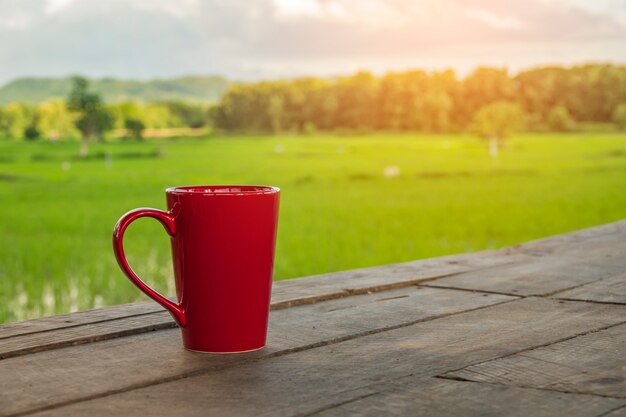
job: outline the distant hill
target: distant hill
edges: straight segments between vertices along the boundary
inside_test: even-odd
[[[219,100],[228,87],[230,82],[223,77],[215,76],[190,76],[171,79],[143,81],[133,80],[125,80],[109,78],[94,80],[90,80],[91,88],[101,94],[106,102],[134,101],[145,102],[152,102],[173,100],[197,102],[215,102]],[[38,103],[54,98],[66,98],[71,88],[71,77],[65,78],[20,78],[0,87],[0,106],[15,101]]]

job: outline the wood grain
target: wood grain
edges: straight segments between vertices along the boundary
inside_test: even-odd
[[[626,306],[621,301],[626,263],[626,220],[500,250],[451,256],[277,282],[273,294],[268,346],[265,350],[238,355],[201,355],[182,350],[179,330],[174,328],[170,316],[154,303],[147,302],[0,326],[0,381],[0,416],[38,413],[51,416],[131,414],[166,415],[264,415],[364,414],[382,410],[391,415],[416,415],[415,410],[438,415],[556,415],[563,410],[572,416],[603,415],[615,417],[626,412],[624,405],[623,349]],[[455,381],[457,372],[471,372],[481,366],[490,369],[484,382]],[[506,361],[519,361],[515,373]]]
[[[583,393],[626,398],[626,325],[621,325],[543,347],[523,352],[504,358],[479,364],[447,374],[447,376],[471,381],[484,382],[578,393]]]
[[[623,406],[619,407],[618,407],[613,410],[606,413],[600,414],[599,413],[598,417],[626,417],[626,405]]]
[[[606,261],[602,261],[597,258],[574,258],[563,256],[539,256],[525,262],[505,265],[464,273],[430,282],[424,285],[445,288],[457,288],[480,291],[485,291],[526,296],[541,295],[547,295],[560,291],[615,276],[624,272],[626,266]]]
[[[623,255],[613,256],[615,248],[624,248],[626,232],[626,219],[608,224],[584,229],[559,235],[552,236],[512,247],[510,250],[519,253],[524,253],[543,256],[550,255],[565,255],[573,257],[581,256],[588,257],[605,257],[610,260],[626,265],[626,260]],[[623,252],[617,252],[623,254]]]
[[[185,351],[182,347],[179,329],[164,330],[20,356],[0,361],[0,411],[12,413],[92,396],[111,391],[122,390],[188,375],[204,370],[216,370],[236,364],[341,340],[472,309],[516,299],[508,296],[475,294],[459,291],[420,288],[413,286],[384,292],[355,296],[273,311],[270,315],[268,348],[262,351],[238,355],[205,355]]]
[[[574,289],[556,293],[553,297],[563,299],[615,303],[626,304],[626,273],[618,275],[596,281],[592,283],[581,286]]]
[[[404,379],[381,387],[380,392],[317,411],[310,414],[320,417],[345,416],[354,415],[367,417],[390,416],[441,416],[494,417],[513,416],[552,417],[557,416],[580,417],[594,417],[614,410],[626,404],[626,400],[599,397],[590,395],[570,394],[497,385],[434,379]]]
[[[37,352],[88,343],[158,330],[177,327],[167,311],[159,311],[152,314],[126,317],[75,326],[58,328],[53,331],[44,331],[24,334],[0,340],[0,365],[4,359]]]
[[[278,308],[359,294],[381,291],[436,280],[440,278],[465,272],[479,270],[499,265],[505,265],[524,262],[528,260],[529,256],[524,254],[510,253],[506,251],[485,251],[480,253],[456,255],[430,259],[345,271],[275,282],[272,294],[272,308]]]
[[[48,331],[65,328],[74,327],[127,317],[143,315],[163,311],[159,305],[151,301],[126,304],[110,307],[54,316],[19,322],[4,324],[0,325],[0,343],[2,343],[2,339],[21,335]]]
[[[44,412],[45,416],[130,414],[139,409],[155,416],[178,414],[190,416],[223,414],[227,410],[234,415],[275,416],[306,414],[347,401],[352,401],[374,394],[373,384],[389,383],[407,377],[423,378],[550,343],[621,322],[626,312],[626,306],[559,301],[547,299],[528,298],[388,330],[295,351],[218,370],[208,370],[175,380],[91,399]]]

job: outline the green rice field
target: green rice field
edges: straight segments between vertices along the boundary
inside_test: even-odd
[[[184,138],[157,141],[92,144],[90,159],[78,159],[78,142],[0,142],[0,323],[146,299],[119,271],[111,249],[111,231],[119,216],[132,208],[148,206],[164,209],[164,189],[169,186],[197,184],[262,184],[279,186],[282,190],[275,279],[285,279],[341,270],[500,247],[626,218],[626,134],[524,134],[510,140],[497,159],[490,158],[486,143],[470,136],[456,135],[377,135],[353,136]],[[166,294],[174,294],[168,238],[160,225],[152,219],[140,219],[126,232],[125,247],[131,264],[145,280]]]

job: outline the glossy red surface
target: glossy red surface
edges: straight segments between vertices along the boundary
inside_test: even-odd
[[[135,209],[122,216],[115,227],[113,235],[114,252],[121,268],[132,282],[142,291],[169,310],[182,329],[183,341],[186,348],[197,351],[221,353],[247,351],[263,348],[266,340],[279,203],[279,189],[274,187],[252,186],[192,186],[166,189],[168,212],[147,208]],[[132,270],[125,258],[123,244],[124,233],[129,224],[139,217],[153,217],[162,223],[171,238],[173,261],[178,303],[174,303],[147,286]]]

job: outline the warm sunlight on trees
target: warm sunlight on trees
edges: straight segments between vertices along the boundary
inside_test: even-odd
[[[550,131],[563,132],[573,131],[576,127],[576,123],[570,114],[567,108],[561,105],[559,105],[551,108],[547,116],[547,126]]]
[[[91,128],[91,136],[100,137],[109,126],[117,130],[112,136],[122,136],[128,121],[134,126],[140,121],[146,129],[193,128],[213,127],[218,131],[281,134],[323,132],[357,132],[384,131],[434,133],[450,133],[467,132],[482,108],[497,102],[516,103],[524,113],[524,128],[530,131],[547,131],[566,132],[589,127],[612,131],[612,124],[626,130],[623,106],[626,102],[626,66],[597,64],[568,67],[546,67],[527,70],[513,76],[501,68],[479,68],[461,79],[451,70],[429,72],[422,70],[389,73],[379,76],[363,71],[350,76],[323,79],[310,77],[297,79],[233,84],[216,104],[171,101],[157,102],[133,102],[125,101],[103,104],[96,93],[88,91],[86,84],[75,90],[68,103],[69,108],[82,109],[71,112],[64,110],[62,102],[53,100],[37,106],[15,102],[0,108],[0,137],[24,139],[27,128],[31,137],[68,139],[79,136],[76,126],[72,127],[70,120],[74,120],[82,126],[84,144],[88,142],[84,137]]]
[[[626,130],[626,102],[620,104],[616,106],[613,112],[612,117],[613,122],[615,123],[618,129],[622,131]]]
[[[512,77],[505,68],[479,68],[463,79],[458,79],[453,71],[428,72],[421,70],[388,73],[380,78],[366,72],[360,72],[352,76],[332,79],[302,79],[240,84],[233,85],[226,93],[213,111],[215,126],[220,130],[243,132],[303,132],[305,126],[324,131],[341,130],[364,131],[378,130],[389,131],[411,131],[429,133],[467,131],[480,108],[490,104],[503,101],[517,103],[528,117],[528,129],[539,131],[568,131],[577,128],[577,122],[612,123],[612,111],[620,102],[626,102],[626,66],[596,64],[571,67],[545,67],[524,71]]]
[[[523,111],[519,105],[512,102],[500,101],[481,107],[475,115],[470,128],[472,132],[489,141],[489,150],[492,158],[498,157],[499,151],[502,141],[521,128],[523,123]]]

